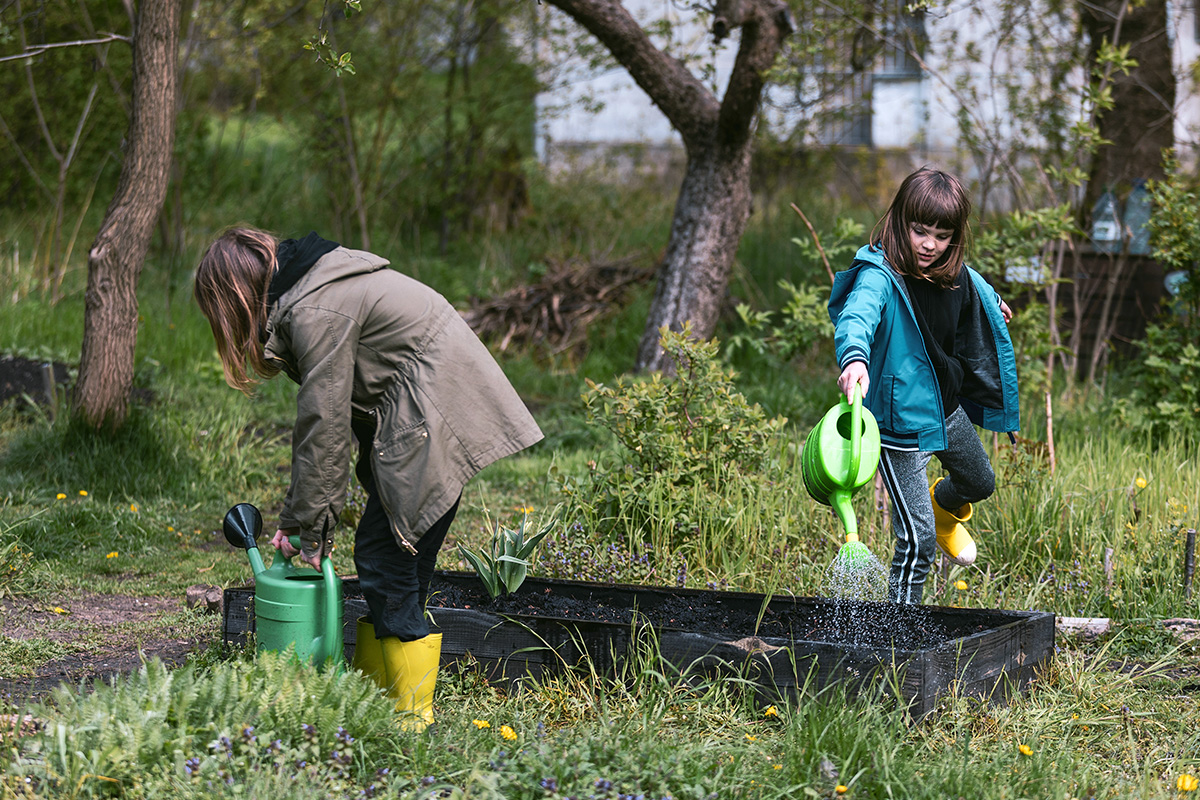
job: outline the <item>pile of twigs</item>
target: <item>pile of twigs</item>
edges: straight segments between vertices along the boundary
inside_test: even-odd
[[[579,356],[586,345],[586,330],[591,323],[613,313],[621,307],[630,288],[653,280],[654,268],[646,266],[645,256],[631,256],[613,262],[597,263],[568,260],[552,264],[541,281],[535,284],[515,288],[497,297],[473,300],[463,317],[483,341],[496,344],[502,352],[513,346],[537,345],[555,354],[571,351]]]

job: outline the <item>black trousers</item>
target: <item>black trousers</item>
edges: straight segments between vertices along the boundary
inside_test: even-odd
[[[399,544],[376,490],[370,455],[374,434],[374,421],[353,420],[352,426],[360,448],[355,474],[369,497],[356,531],[354,560],[377,638],[395,637],[403,641],[414,641],[429,635],[430,629],[425,613],[425,605],[438,554],[457,511],[461,497],[456,499],[450,510],[419,538],[415,555]]]

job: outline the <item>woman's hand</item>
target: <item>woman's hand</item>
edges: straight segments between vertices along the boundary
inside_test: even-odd
[[[1006,323],[1010,322],[1013,315],[1011,308],[1002,300],[1000,300],[1000,308],[1003,318]]]
[[[289,537],[300,534],[298,529],[279,529],[273,537],[271,543],[276,549],[280,551],[285,558],[290,558],[300,553],[300,550],[292,546]],[[319,570],[320,568],[320,556],[318,555],[311,559],[306,558],[301,554],[301,560]]]
[[[868,390],[869,380],[867,365],[861,361],[853,361],[846,366],[839,377],[837,382],[839,389],[846,397],[849,403],[854,403],[853,388],[856,384],[861,384],[861,395],[865,399]]]

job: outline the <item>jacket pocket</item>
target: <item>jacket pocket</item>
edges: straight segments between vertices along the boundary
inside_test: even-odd
[[[895,395],[895,375],[881,375],[877,389],[872,386],[872,390],[879,392],[879,417],[877,421],[882,428],[889,431],[896,432],[895,410],[897,399]]]
[[[388,395],[377,413],[377,426],[371,454],[372,471],[377,494],[398,536],[410,541],[415,537],[414,527],[423,501],[421,485],[423,474],[428,470],[430,437],[426,420],[407,385],[398,384]]]

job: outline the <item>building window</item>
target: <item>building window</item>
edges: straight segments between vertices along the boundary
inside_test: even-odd
[[[871,125],[872,121],[871,91],[872,77],[870,73],[842,74],[825,75],[830,87],[828,95],[828,110],[820,116],[817,136],[819,143],[830,146],[872,147]]]

